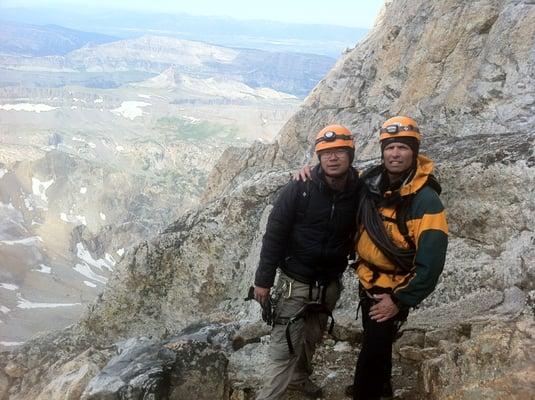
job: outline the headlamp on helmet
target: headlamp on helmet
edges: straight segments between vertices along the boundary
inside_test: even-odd
[[[385,127],[380,129],[380,133],[396,134],[400,132],[403,132],[412,131],[420,133],[420,131],[418,127],[410,125],[406,126],[404,126],[395,124],[393,125],[389,125]]]
[[[389,119],[383,123],[380,129],[380,141],[395,137],[412,137],[418,141],[422,140],[421,139],[420,131],[417,124],[415,120],[409,117],[401,116],[397,116]]]
[[[334,149],[346,149],[349,153],[351,162],[353,161],[354,155],[355,145],[352,134],[349,129],[344,126],[336,124],[332,124],[325,127],[317,134],[315,142],[315,151],[318,156],[320,152],[331,151]]]
[[[328,142],[333,142],[336,140],[353,140],[353,135],[337,134],[336,132],[332,131],[327,131],[323,133],[323,136],[317,138],[315,142],[316,145],[321,142],[323,141]]]

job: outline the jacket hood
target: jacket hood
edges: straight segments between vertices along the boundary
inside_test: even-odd
[[[431,175],[433,171],[434,165],[433,161],[423,155],[418,155],[417,160],[417,165],[416,170],[412,178],[401,186],[400,191],[401,196],[406,196],[414,193],[420,190],[427,182],[429,175]]]

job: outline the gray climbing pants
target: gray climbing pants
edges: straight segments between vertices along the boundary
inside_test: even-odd
[[[311,362],[317,343],[321,342],[329,317],[325,314],[312,314],[298,320],[290,326],[290,334],[295,354],[290,354],[286,336],[286,326],[288,319],[292,317],[306,304],[319,299],[320,291],[318,287],[313,286],[297,281],[281,273],[278,281],[273,292],[274,304],[274,316],[275,324],[272,330],[269,351],[269,362],[265,371],[263,387],[257,395],[256,400],[276,400],[281,398],[290,384],[298,385],[307,382],[312,371]],[[342,285],[338,279],[329,283],[325,289],[325,304],[329,310],[333,310],[340,296]]]

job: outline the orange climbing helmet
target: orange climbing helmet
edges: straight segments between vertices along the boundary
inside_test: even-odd
[[[315,142],[315,152],[317,153],[323,150],[334,148],[343,148],[345,147],[353,150],[354,152],[355,146],[353,136],[349,130],[345,127],[341,125],[332,124],[325,127],[317,134]]]
[[[421,139],[421,134],[416,121],[409,117],[403,116],[397,116],[389,119],[383,123],[380,129],[380,141],[392,138],[405,137],[410,137],[415,138],[419,143]]]

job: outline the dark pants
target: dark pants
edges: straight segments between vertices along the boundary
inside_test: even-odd
[[[408,310],[401,311],[393,318],[384,322],[376,322],[370,318],[369,313],[371,306],[377,302],[369,298],[365,294],[361,299],[362,322],[364,330],[362,346],[358,359],[355,372],[353,391],[353,399],[364,400],[378,400],[383,396],[388,397],[392,396],[391,382],[392,360],[392,345],[396,337],[397,332],[402,323],[406,320],[408,314]]]

